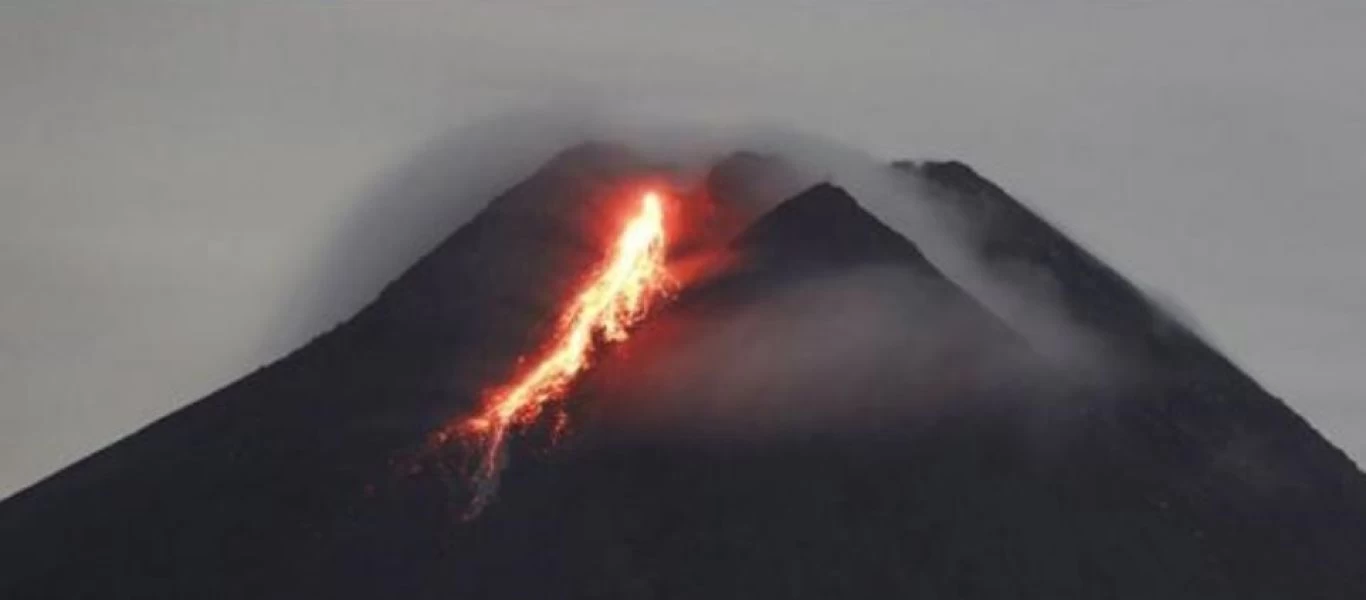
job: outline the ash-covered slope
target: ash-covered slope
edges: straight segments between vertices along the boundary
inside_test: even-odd
[[[907,240],[873,218],[839,188],[823,185],[805,191],[758,219],[728,245],[726,270],[693,286],[602,359],[571,400],[578,431],[549,455],[533,440],[516,445],[497,500],[476,522],[458,523],[449,503],[465,491],[432,468],[410,473],[401,458],[451,415],[470,408],[482,387],[506,376],[518,355],[541,338],[555,305],[600,254],[601,228],[613,226],[612,194],[650,168],[619,149],[591,145],[568,153],[504,196],[393,284],[362,314],[295,353],[0,504],[0,597],[498,597],[1349,598],[1366,596],[1366,497],[1361,474],[1293,414],[1189,333],[1155,329],[1155,311],[1132,287],[1005,196],[932,165],[909,171],[969,208],[970,215],[1000,239],[985,256],[1031,261],[1063,280],[1068,304],[1110,318],[1086,323],[1122,352],[1133,376],[1101,383],[1031,355],[1030,342],[944,276]]]

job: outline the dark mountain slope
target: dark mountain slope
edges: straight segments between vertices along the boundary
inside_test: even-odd
[[[1348,488],[1366,505],[1366,483],[1349,459],[1325,440],[1281,401],[1269,394],[1218,351],[1142,293],[1137,287],[1012,197],[962,163],[948,162],[916,166],[900,162],[897,168],[919,175],[939,192],[930,196],[960,212],[971,225],[978,254],[985,264],[1003,272],[1023,264],[1047,274],[1058,285],[1059,297],[1069,316],[1096,332],[1137,366],[1149,382],[1165,382],[1181,399],[1166,410],[1188,410],[1180,419],[1199,420],[1207,429],[1201,433],[1208,436],[1217,428],[1224,438],[1237,435],[1240,428],[1267,428],[1268,443],[1276,444],[1272,454],[1301,456],[1306,464],[1323,465],[1323,472],[1304,475],[1328,477],[1313,484]]]
[[[737,250],[753,260],[763,263],[764,268],[805,271],[808,264],[831,268],[875,262],[900,263],[928,274],[938,274],[913,244],[868,214],[849,196],[836,186],[820,184],[786,201],[741,234],[733,244]]]
[[[1147,298],[1131,283],[1009,195],[960,162],[931,162],[919,166],[899,162],[896,168],[918,175],[933,185],[938,194],[931,195],[961,213],[972,229],[980,257],[989,263],[1003,267],[1013,263],[1021,263],[1042,268],[1052,275],[1062,290],[1061,298],[1072,317],[1090,327],[1108,334],[1113,342],[1173,366],[1189,367],[1195,370],[1215,370],[1232,377],[1246,378],[1225,358]]]
[[[1311,426],[1123,277],[1015,199],[964,164],[953,162],[916,165],[902,162],[894,167],[928,183],[931,198],[964,218],[982,262],[1006,279],[1023,264],[1053,280],[1067,315],[1099,335],[1137,372],[1132,381],[1117,391],[1126,400],[1115,404],[1115,422],[1106,426],[1118,435],[1138,438],[1125,443],[1159,450],[1166,463],[1150,465],[1155,477],[1189,478],[1184,494],[1204,495],[1210,486],[1228,486],[1224,493],[1244,493],[1243,503],[1259,505],[1268,512],[1255,517],[1237,510],[1215,511],[1205,517],[1220,524],[1242,544],[1297,548],[1286,561],[1304,561],[1307,570],[1366,552],[1366,479],[1344,454],[1321,437]],[[1268,530],[1256,522],[1269,517],[1290,530],[1275,538],[1259,538]],[[1366,572],[1355,566],[1347,570],[1359,586]],[[1284,567],[1249,563],[1238,568],[1250,570]]]
[[[1282,480],[1287,462],[1314,458],[1268,454],[1275,431],[1251,430],[1234,446],[1216,429],[1175,410],[1164,415],[1149,408],[1195,402],[1184,387],[1159,380],[1097,386],[949,386],[956,411],[922,403],[934,370],[898,355],[852,374],[814,362],[752,378],[734,376],[770,360],[782,341],[838,345],[838,339],[785,338],[780,332],[819,316],[799,312],[789,320],[770,316],[790,310],[785,293],[833,274],[870,267],[962,299],[909,244],[882,236],[883,228],[835,188],[817,187],[772,212],[739,238],[735,248],[751,259],[734,275],[689,292],[598,369],[579,401],[652,408],[661,403],[678,407],[645,435],[619,434],[639,422],[591,426],[549,465],[522,457],[505,482],[502,498],[480,521],[455,533],[460,580],[474,596],[552,595],[562,591],[690,597],[859,597],[913,594],[931,598],[1067,597],[1072,598],[1213,598],[1354,597],[1362,590],[1360,509],[1331,485],[1312,477]],[[1056,426],[1046,444],[1022,413],[1029,408],[1071,402],[1120,406]],[[981,360],[1013,337],[988,324],[977,330],[951,318],[952,333],[981,342],[947,355],[957,364]],[[837,410],[818,413],[818,424],[789,421],[812,401],[855,407],[865,420],[852,422]],[[948,314],[937,301],[930,312],[910,311],[890,328],[922,329]],[[740,353],[696,340],[738,328]],[[975,324],[993,323],[968,300],[946,304],[976,315]],[[861,235],[811,236],[816,222],[833,231],[862,228]],[[511,565],[536,564],[542,579],[525,581]],[[510,543],[514,529],[537,544]],[[702,422],[695,429],[673,430],[691,418]],[[886,397],[910,412],[887,411]],[[721,379],[721,386],[696,383],[705,378]],[[753,313],[778,322],[755,324]],[[1333,467],[1305,464],[1306,473]],[[772,336],[775,344],[748,344]]]
[[[640,412],[667,428],[718,425],[731,429],[737,425],[725,412],[727,406],[749,406],[758,438],[767,438],[775,423],[791,424],[791,419],[841,418],[841,427],[895,429],[898,435],[945,404],[966,406],[977,412],[1007,408],[979,402],[1007,385],[1017,394],[1038,383],[1044,365],[1033,356],[1024,340],[938,271],[913,244],[866,212],[841,188],[821,183],[780,204],[733,240],[725,253],[735,258],[722,275],[689,288],[590,377],[589,392],[609,419]],[[828,429],[819,423],[809,423],[803,436]],[[875,408],[879,419],[851,414]],[[592,389],[592,381],[602,381],[606,389]]]
[[[397,459],[420,445],[445,419],[471,406],[487,382],[506,376],[517,356],[542,338],[551,315],[584,271],[600,258],[603,227],[614,228],[622,188],[647,167],[622,149],[587,145],[565,153],[522,184],[509,191],[390,286],[361,314],[282,360],[179,411],[5,501],[0,509],[0,597],[282,597],[318,586],[330,553],[342,551],[353,514],[367,503],[366,489],[383,498]],[[376,554],[368,568],[381,569],[407,552],[438,553],[449,514],[444,491],[432,477],[432,488],[415,492],[382,529],[366,532],[395,542],[393,557]]]
[[[601,253],[602,228],[613,229],[617,192],[649,168],[617,148],[592,146],[573,150],[506,194],[402,277],[356,318],[278,362],[0,504],[0,597],[679,598],[1349,598],[1366,596],[1366,505],[1358,502],[1363,478],[1301,422],[1229,365],[1163,358],[1132,329],[1105,330],[1143,368],[1144,378],[1070,386],[1071,374],[1030,358],[1028,344],[928,263],[914,244],[882,225],[839,188],[817,185],[761,217],[728,247],[729,268],[689,289],[604,357],[570,400],[580,428],[552,454],[534,439],[516,442],[497,500],[473,523],[456,522],[449,502],[464,492],[425,460],[421,472],[398,471],[394,463],[448,417],[470,407],[482,387],[505,376],[519,354],[542,338],[556,303]],[[1112,406],[1039,429],[1057,407]]]

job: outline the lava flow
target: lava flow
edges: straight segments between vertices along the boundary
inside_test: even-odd
[[[562,398],[577,376],[589,366],[593,354],[602,344],[622,341],[628,336],[630,328],[644,318],[652,304],[668,295],[672,281],[665,268],[666,239],[661,196],[655,191],[646,191],[641,196],[639,212],[628,221],[615,242],[605,263],[561,314],[556,335],[542,356],[505,386],[494,388],[477,414],[455,425],[453,433],[477,449],[478,464],[473,476],[475,495],[466,512],[467,517],[476,516],[492,497],[503,464],[509,429],[533,424],[548,405]],[[450,435],[442,433],[439,438],[442,442]]]

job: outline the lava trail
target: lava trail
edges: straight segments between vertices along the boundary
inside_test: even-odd
[[[606,260],[561,314],[553,339],[541,356],[506,384],[493,388],[477,413],[438,434],[438,441],[443,443],[453,435],[475,449],[478,463],[472,476],[475,494],[466,512],[467,519],[476,516],[490,500],[496,488],[498,476],[506,460],[505,453],[510,430],[534,424],[548,405],[561,399],[580,373],[589,367],[594,353],[601,345],[626,340],[631,327],[643,319],[653,304],[668,297],[673,282],[665,268],[666,236],[661,196],[655,191],[646,191],[641,196],[639,210],[625,225],[612,247]]]

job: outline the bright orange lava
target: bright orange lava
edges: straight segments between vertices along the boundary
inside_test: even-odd
[[[594,350],[603,343],[617,342],[626,339],[630,328],[644,317],[653,302],[667,295],[671,280],[665,269],[666,238],[661,197],[656,191],[642,193],[639,212],[627,222],[611,250],[608,260],[562,314],[556,336],[545,355],[507,386],[498,388],[487,399],[481,411],[461,424],[458,431],[468,440],[477,441],[482,451],[475,479],[476,495],[467,514],[475,516],[490,499],[504,460],[503,454],[508,430],[515,426],[524,427],[534,423],[548,404],[561,398],[577,376],[589,366]]]

